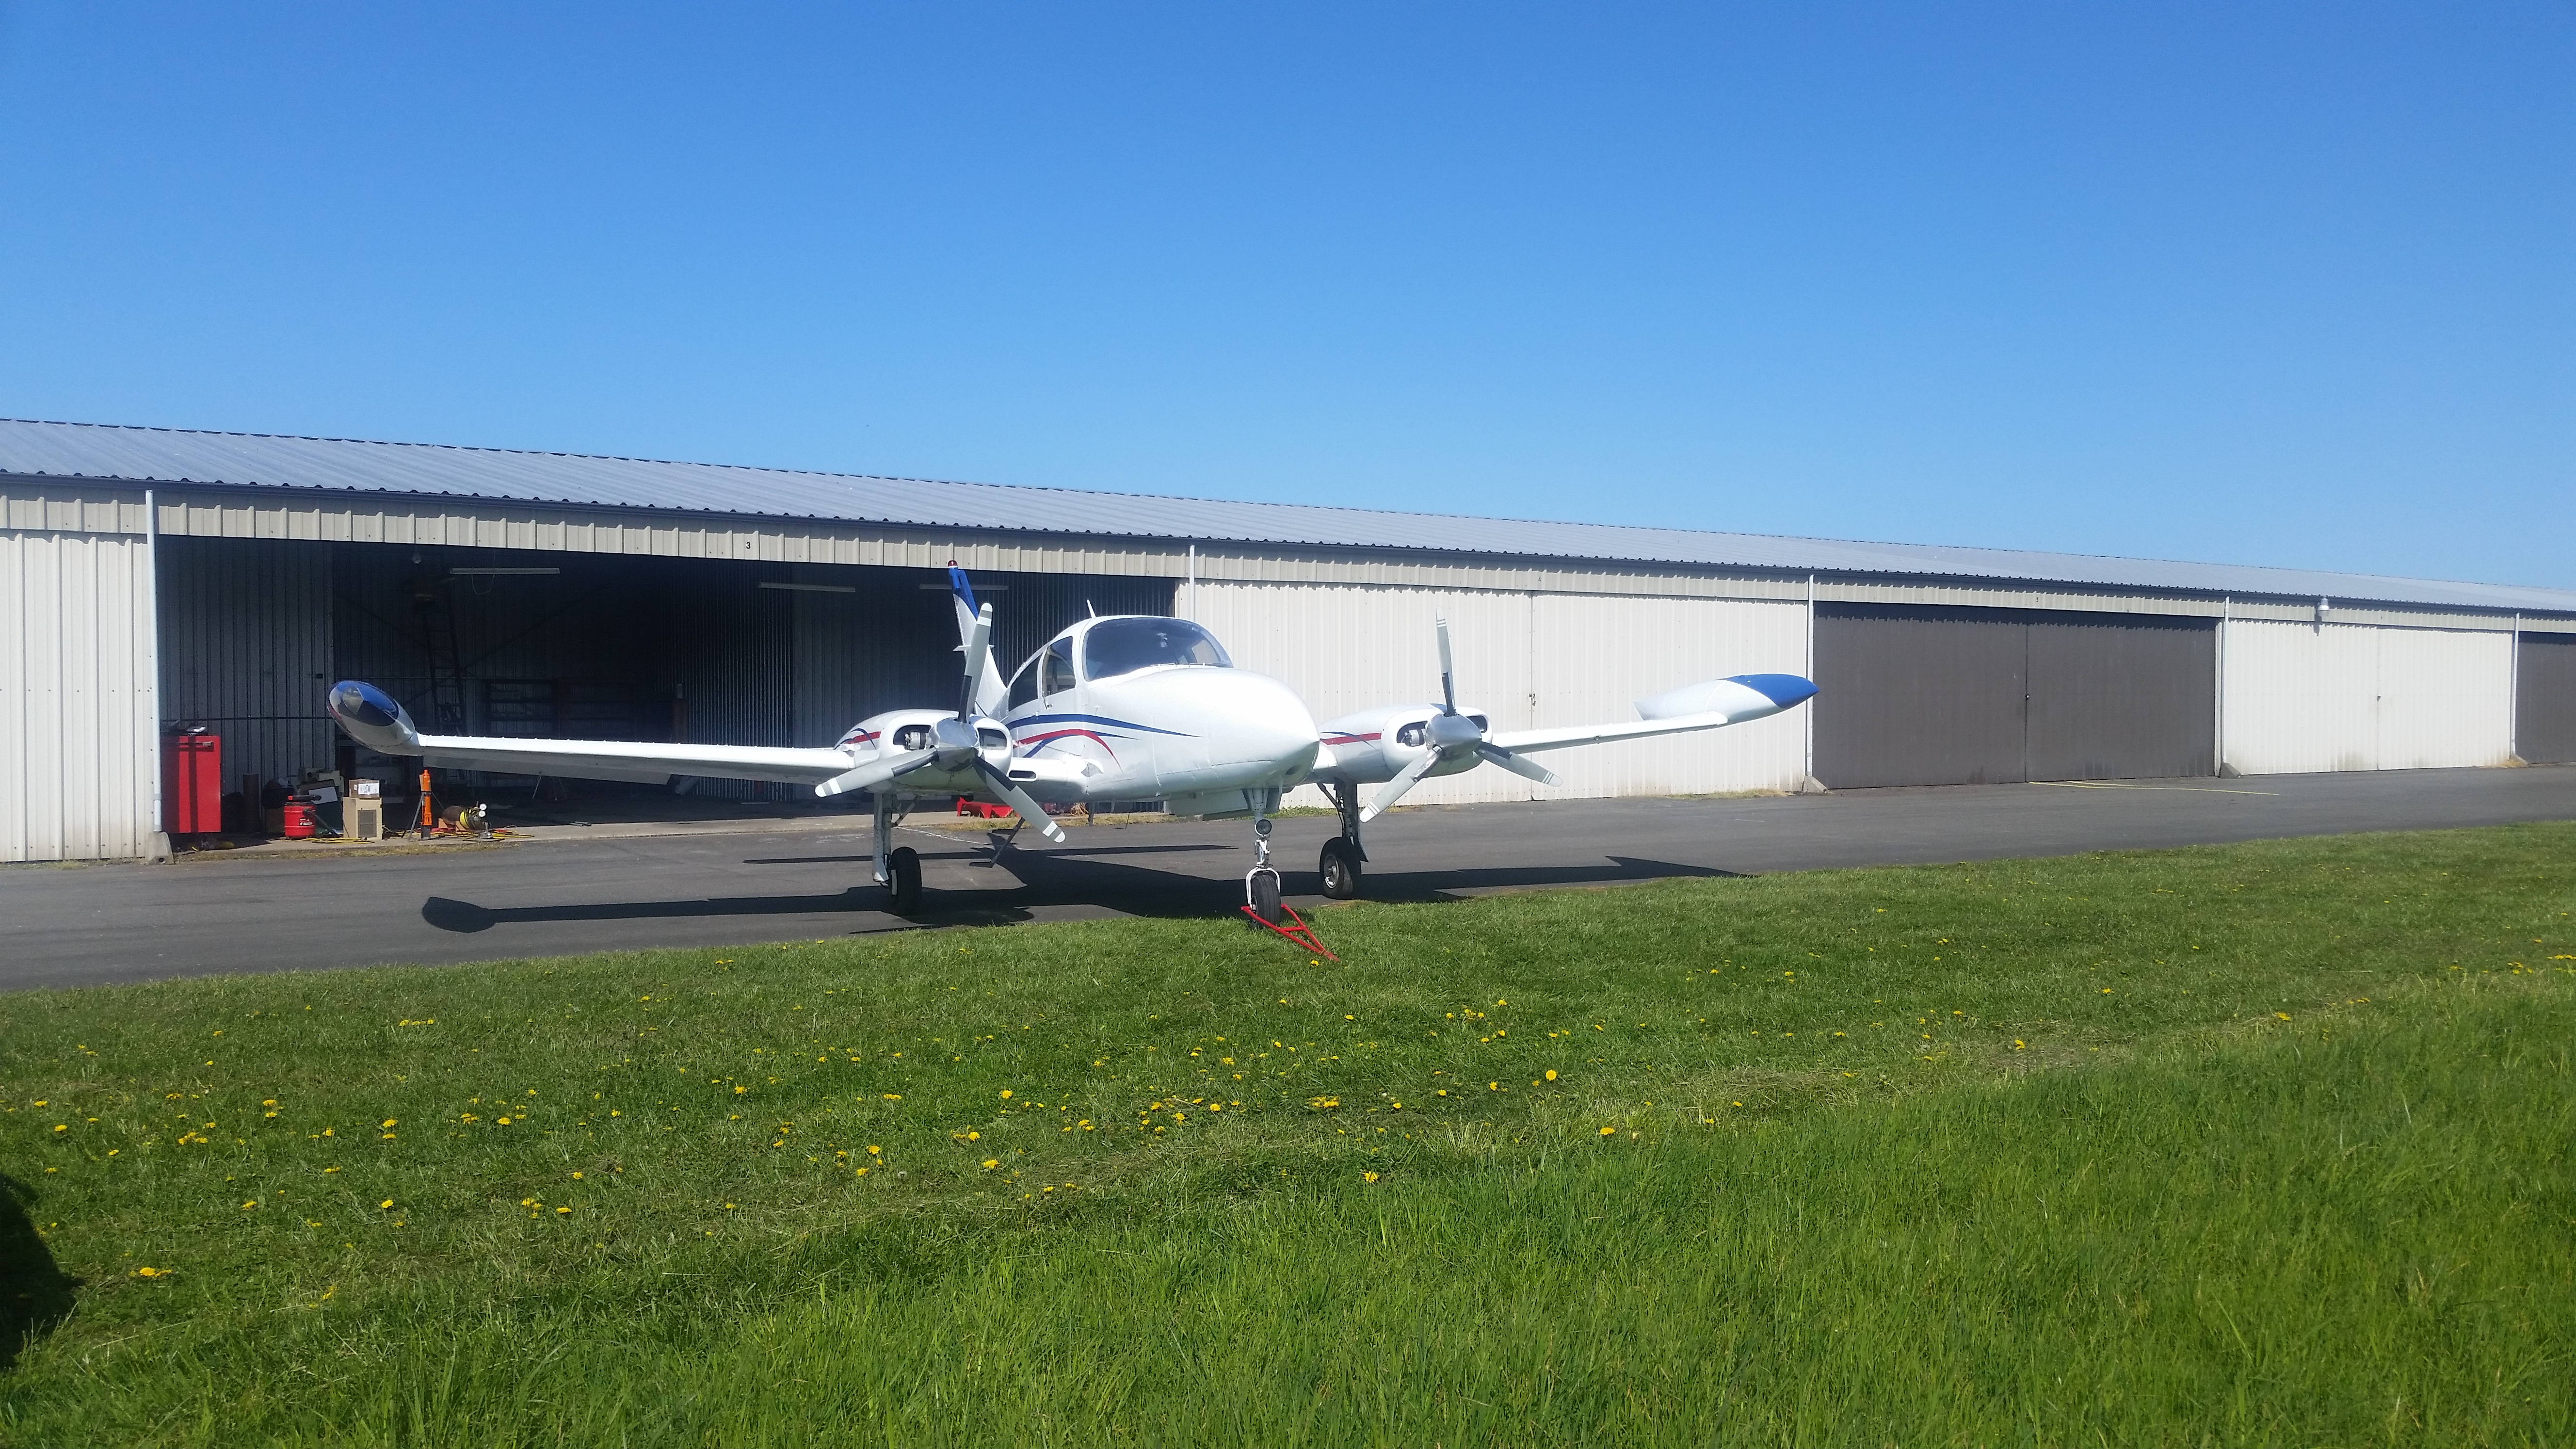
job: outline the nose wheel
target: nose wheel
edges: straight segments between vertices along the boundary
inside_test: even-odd
[[[1280,876],[1270,863],[1272,823],[1266,816],[1255,820],[1256,846],[1256,863],[1245,877],[1246,907],[1263,923],[1276,927],[1283,920]]]

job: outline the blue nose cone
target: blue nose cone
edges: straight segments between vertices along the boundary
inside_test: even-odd
[[[1803,677],[1790,674],[1755,674],[1731,677],[1731,681],[1755,690],[1783,709],[1796,705],[1816,695],[1819,691],[1814,683]]]

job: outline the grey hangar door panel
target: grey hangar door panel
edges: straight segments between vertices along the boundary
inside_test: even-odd
[[[2520,636],[2517,672],[2516,754],[2528,763],[2576,763],[2576,634],[2524,634]]]
[[[2199,776],[2215,771],[2216,631],[2206,621],[2039,612],[2028,622],[2030,655],[2025,779],[2074,780]]]
[[[1816,621],[1815,776],[1830,788],[2205,775],[2214,769],[2216,632],[2208,621],[2147,616],[1916,606],[1822,605]]]
[[[1814,774],[1829,787],[2020,781],[2023,768],[2023,696],[2027,654],[2026,627],[2001,611],[1820,607],[1815,623]]]

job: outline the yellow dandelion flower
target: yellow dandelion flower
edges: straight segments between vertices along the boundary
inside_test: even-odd
[[[2292,1019],[2288,1013],[2275,1011],[2274,1016],[2280,1020],[2287,1021]]]
[[[1615,1135],[1616,1130],[1615,1126],[1606,1125],[1599,1129],[1599,1135],[1606,1137]]]
[[[380,1202],[380,1209],[392,1209],[395,1205],[394,1200],[388,1199]]]
[[[1544,1079],[1548,1081],[1554,1081],[1558,1079],[1558,1074],[1556,1070],[1552,1069],[1547,1069],[1544,1074]]]
[[[999,1166],[998,1159],[989,1158],[983,1161],[982,1166],[986,1169],[993,1169]]]
[[[385,1119],[380,1125],[384,1128],[390,1129],[398,1125],[397,1119]]]
[[[1000,1090],[999,1094],[1002,1099],[1006,1100],[1010,1099],[1013,1095],[1012,1089],[1005,1088]]]
[[[1364,1182],[1373,1184],[1379,1181],[1379,1174],[1374,1171],[1362,1171],[1362,1175]]]
[[[143,1266],[134,1270],[134,1276],[149,1278],[162,1276],[169,1271],[150,1266]]]

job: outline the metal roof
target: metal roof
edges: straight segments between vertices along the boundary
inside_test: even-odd
[[[1548,521],[1474,518],[1303,504],[1249,503],[1034,487],[932,481],[516,450],[0,419],[0,474],[136,484],[233,486],[433,496],[881,524],[1187,541],[1429,552],[1494,557],[2011,581],[2200,593],[2366,601],[2576,614],[2576,591],[2272,568],[1980,548],[1847,541]]]

